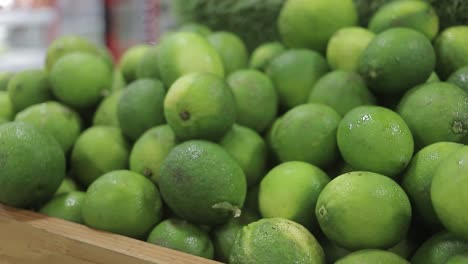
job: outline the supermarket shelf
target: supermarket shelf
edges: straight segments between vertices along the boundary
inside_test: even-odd
[[[0,204],[0,234],[4,237],[0,241],[0,263],[5,264],[31,263],[40,264],[103,264],[107,263],[122,264],[214,264],[219,263],[148,243],[119,235],[94,230],[82,225],[46,216],[30,211],[8,207]]]

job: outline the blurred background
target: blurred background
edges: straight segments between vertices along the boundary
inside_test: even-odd
[[[138,43],[155,43],[160,36],[174,26],[174,20],[169,9],[170,0],[85,0],[81,1],[71,0],[0,0],[0,71],[18,71],[29,68],[40,68],[43,64],[47,47],[54,38],[62,35],[75,34],[84,36],[94,42],[108,47],[116,60],[126,49]]]

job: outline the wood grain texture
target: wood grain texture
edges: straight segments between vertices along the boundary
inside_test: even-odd
[[[114,234],[94,230],[82,225],[46,216],[30,211],[12,208],[0,204],[0,264],[64,264],[143,264],[212,264],[220,263],[190,255],[177,251],[153,245],[145,242]]]

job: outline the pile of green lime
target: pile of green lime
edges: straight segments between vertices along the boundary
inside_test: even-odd
[[[394,0],[376,10],[367,28],[358,26],[356,9],[352,0],[286,0],[276,24],[282,40],[271,40],[249,51],[239,35],[191,22],[165,35],[157,43],[135,45],[114,62],[106,49],[78,36],[61,37],[48,48],[44,69],[0,73],[0,203],[37,211],[41,213],[205,258],[235,264],[408,264],[449,264],[468,263],[468,47],[468,25],[446,28],[439,32],[439,19],[430,1]]]

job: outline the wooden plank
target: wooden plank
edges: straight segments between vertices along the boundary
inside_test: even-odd
[[[32,263],[39,264],[106,264],[110,263],[117,264],[213,264],[217,262],[194,256],[134,239],[114,234],[94,230],[82,225],[46,216],[30,211],[12,208],[0,204],[0,264],[28,264]]]

